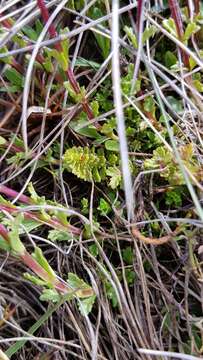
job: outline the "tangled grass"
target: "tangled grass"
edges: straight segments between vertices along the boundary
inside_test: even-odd
[[[203,357],[203,245],[202,241],[203,213],[202,207],[203,153],[202,141],[203,97],[202,73],[203,65],[203,7],[201,1],[161,1],[57,0],[45,1],[1,0],[0,5],[0,165],[1,169],[0,200],[0,359],[45,360],[58,359],[131,360],[176,359],[195,360]]]

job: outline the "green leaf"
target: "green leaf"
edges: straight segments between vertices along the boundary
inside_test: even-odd
[[[118,305],[118,301],[116,293],[110,282],[106,281],[105,284],[105,286],[106,294],[109,300],[111,300],[112,304],[112,305],[115,309]]]
[[[4,137],[0,136],[0,146],[3,145],[5,145],[7,141],[6,140]]]
[[[101,66],[102,65],[94,61],[90,61],[90,60],[79,57],[76,59],[75,66],[78,67],[83,67],[88,68],[86,67],[90,68],[89,67],[94,69],[95,70],[99,70]]]
[[[101,137],[101,136],[98,132],[95,126],[93,125],[88,125],[86,117],[86,115],[84,119],[83,117],[77,120],[76,120],[70,122],[70,127],[76,132],[81,135],[86,136],[90,138],[96,139],[100,139]]]
[[[15,69],[9,66],[5,71],[4,74],[7,79],[8,80],[10,81],[12,85],[16,86],[20,89],[23,88],[24,81],[24,77]]]
[[[126,248],[122,250],[123,259],[128,265],[132,265],[133,263],[134,256],[133,253],[133,249],[130,246],[126,247]]]
[[[48,234],[48,239],[54,242],[57,241],[69,241],[73,239],[72,235],[69,233],[64,231],[56,230],[50,230]]]
[[[11,248],[7,241],[0,235],[0,249],[6,251],[11,251]]]
[[[7,64],[12,64],[12,61],[13,57],[11,56],[8,56],[1,58],[0,61]],[[6,46],[2,46],[0,49],[0,54],[3,54],[8,52],[8,50]]]
[[[82,207],[81,212],[85,215],[87,215],[89,212],[89,203],[87,198],[82,198],[81,203]]]
[[[193,84],[195,87],[199,92],[203,92],[203,84],[198,80],[193,80]]]
[[[87,147],[73,147],[67,150],[66,151],[63,158],[64,159],[63,164],[66,169],[76,175],[77,177],[86,181],[90,181],[94,180],[96,182],[101,182],[101,180],[105,178],[105,172],[106,160],[103,153],[102,149],[98,150],[96,154],[94,147],[90,148],[86,146]]]
[[[199,26],[194,22],[190,22],[187,26],[184,34],[183,40],[187,42],[193,34],[194,34],[202,28]]]
[[[106,150],[115,152],[119,152],[119,144],[117,140],[109,140],[105,141],[105,146]]]
[[[56,303],[60,301],[61,297],[59,293],[54,289],[44,289],[42,294],[40,296],[40,300],[43,301],[50,301],[54,303]]]
[[[103,216],[108,215],[111,211],[111,207],[107,201],[105,199],[101,198],[100,199],[99,206],[97,208]]]
[[[41,279],[36,276],[34,276],[28,273],[24,273],[24,278],[29,281],[38,286],[47,286],[47,282],[45,282],[45,281]]]
[[[19,235],[27,233],[29,233],[33,230],[37,228],[43,224],[32,219],[23,218],[20,225],[19,230]],[[2,223],[8,227],[12,228],[12,226],[13,220],[12,220],[8,218],[4,218],[2,221]]]
[[[164,54],[164,59],[166,67],[169,68],[170,68],[177,63],[177,57],[170,51],[166,51],[165,56]]]
[[[30,182],[28,186],[28,190],[31,196],[31,198],[34,204],[38,205],[42,205],[43,206],[47,204],[46,200],[44,196],[40,197],[36,192],[34,188],[32,183]],[[47,221],[50,219],[50,215],[43,209],[40,210],[44,220]]]
[[[171,205],[176,207],[180,207],[182,204],[182,198],[181,194],[182,190],[181,192],[182,189],[176,188],[177,189],[170,190],[166,192],[166,205],[171,206]]]
[[[120,185],[122,177],[121,176],[121,172],[119,168],[115,166],[113,167],[109,167],[106,171],[107,177],[108,175],[111,179],[110,178],[110,182],[109,184],[112,189],[115,189]]]
[[[97,245],[95,244],[93,244],[88,247],[88,248],[92,256],[93,255],[95,257],[97,257],[99,253],[99,250]]]
[[[147,41],[152,37],[154,36],[157,31],[157,28],[153,25],[151,26],[150,27],[145,29],[142,36],[142,40],[143,44]]]
[[[69,63],[69,40],[67,37],[65,40],[61,41],[62,51],[63,52],[59,53],[58,59],[61,66],[64,71],[67,71]],[[66,27],[64,29],[60,30],[60,34],[63,34],[68,32],[70,28]]]
[[[134,271],[130,269],[125,269],[125,275],[128,285],[131,286],[134,284],[136,277],[136,275]]]
[[[102,125],[102,127],[100,131],[101,133],[107,135],[107,136],[111,136],[114,130],[116,130],[117,127],[116,120],[115,118],[112,118]]]
[[[42,23],[38,18],[35,23],[36,32],[38,36],[38,38],[41,33],[44,27]]]
[[[86,298],[90,296],[92,296],[93,291],[92,290],[91,286],[86,283],[86,282],[79,278],[76,274],[72,273],[68,273],[68,278],[67,282],[69,286],[70,286],[72,290],[76,292],[76,295],[80,298]]]
[[[104,59],[106,59],[108,56],[110,51],[111,43],[110,39],[106,37],[103,35],[93,32],[93,33],[100,48]],[[94,19],[100,18],[105,15],[100,8],[94,5],[95,6],[91,7],[90,12],[91,18]],[[104,26],[107,24],[104,22],[100,24]]]
[[[97,295],[93,295],[85,299],[78,301],[78,305],[80,313],[84,316],[89,314],[90,313],[95,302],[96,296]]]
[[[152,96],[149,96],[145,98],[144,103],[144,109],[145,111],[151,113],[155,118],[155,113],[156,109],[154,100]]]
[[[41,249],[39,247],[35,247],[34,252],[32,255],[33,257],[43,268],[50,276],[53,279],[57,278],[55,273],[44,256]]]
[[[3,87],[3,85],[0,89],[0,92],[3,92],[10,93],[8,92],[13,93],[17,93],[15,92],[19,91],[19,87],[17,86],[10,86],[8,85],[7,87]]]
[[[166,98],[169,103],[174,111],[179,114],[183,113],[184,109],[183,110],[183,105],[182,100],[178,99],[173,96],[167,96]]]
[[[34,29],[32,27],[28,26],[24,26],[22,30],[23,30],[24,33],[30,40],[37,41],[38,37],[38,35]]]
[[[137,49],[138,48],[137,39],[133,31],[132,27],[126,26],[124,26],[124,30],[128,38],[134,47],[135,48]]]
[[[26,250],[23,244],[20,239],[19,235],[20,227],[21,221],[22,223],[23,215],[21,214],[19,214],[14,220],[11,224],[11,230],[9,233],[10,245],[13,252],[19,255],[24,254],[25,250]]]
[[[162,23],[163,23],[164,28],[175,37],[178,37],[177,34],[176,26],[174,20],[171,18],[167,19],[164,19]]]

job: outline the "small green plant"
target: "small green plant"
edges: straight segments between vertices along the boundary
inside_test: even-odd
[[[153,153],[153,158],[145,160],[145,169],[159,169],[160,171],[159,175],[169,182],[170,185],[184,185],[185,181],[183,175],[175,158],[172,152],[167,149],[163,146],[157,148]],[[194,156],[193,146],[191,143],[180,147],[179,150],[182,161],[185,166],[197,180],[202,180],[202,167],[198,163]]]

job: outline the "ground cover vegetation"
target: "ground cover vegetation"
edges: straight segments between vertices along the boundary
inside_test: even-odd
[[[202,232],[203,222],[202,200],[203,192],[203,81],[203,5],[201,1],[158,0],[154,1],[64,0],[37,1],[1,0],[0,9],[0,241],[0,359],[44,360],[59,359],[138,359],[143,360],[177,358],[193,360],[203,357],[203,236]]]

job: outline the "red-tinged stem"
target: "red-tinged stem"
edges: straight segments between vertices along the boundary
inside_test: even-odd
[[[4,225],[2,224],[0,224],[0,234],[7,242],[8,244],[9,242],[9,237],[8,232]]]
[[[140,22],[142,10],[142,8],[144,5],[144,0],[138,0],[137,3],[137,10],[136,19],[136,23],[138,32],[139,34],[140,28]]]
[[[53,277],[50,276],[38,263],[26,250],[24,253],[19,255],[20,258],[24,263],[26,265],[36,274],[42,279],[48,282],[53,282]]]
[[[57,229],[61,231],[67,231],[71,232],[76,235],[80,235],[81,234],[81,230],[77,228],[70,224],[66,225],[63,224],[57,220],[51,219],[47,220],[44,220],[43,216],[38,214],[32,214],[31,212],[25,211],[23,213],[25,217],[25,218],[34,220],[40,222],[49,226],[55,229]],[[7,206],[9,205],[0,204],[0,211],[6,211],[9,213],[15,213],[19,212],[19,209],[15,207]]]
[[[19,255],[20,258],[23,263],[30,269],[39,277],[43,280],[47,282],[52,284],[55,289],[64,294],[71,290],[70,289],[65,283],[64,283],[53,276],[49,275],[39,263],[26,251],[24,253]]]
[[[53,287],[61,293],[66,293],[71,290],[70,289],[67,284],[64,283],[55,277],[50,275],[26,250],[25,249],[24,253],[18,255],[22,262],[38,276],[43,280],[53,285]],[[4,226],[5,225],[0,224],[0,235],[9,243],[10,243],[9,234],[7,230]]]
[[[73,72],[71,68],[72,67],[68,67],[67,71],[66,73],[70,83],[72,87],[76,94],[79,94],[80,93],[80,89],[78,84],[76,80]]]
[[[175,23],[178,36],[179,40],[181,41],[183,40],[184,32],[183,25],[179,3],[177,0],[169,0],[169,5],[172,17]],[[184,65],[187,67],[189,67],[189,55],[185,53],[185,51],[181,49],[181,53],[183,58]]]
[[[198,0],[194,0],[194,5],[195,15],[198,15],[200,12],[200,1]]]
[[[38,6],[41,11],[41,14],[43,19],[46,25],[47,21],[48,23],[49,17],[49,13],[47,7],[45,5],[43,0],[37,0],[37,2]],[[51,37],[52,38],[57,37],[57,35],[58,35],[55,27],[54,24],[51,24],[48,30]],[[55,44],[55,48],[60,52],[62,52],[62,47],[60,43],[61,42],[59,42]]]
[[[80,94],[80,88],[77,82],[74,74],[71,68],[72,67],[68,67],[66,73],[71,86],[76,94]],[[47,8],[45,5],[44,0],[37,0],[38,7],[40,8],[42,17],[45,23],[46,24],[49,19],[49,13]],[[81,102],[82,104],[83,109],[86,113],[89,120],[90,120],[94,119],[94,115],[92,110],[86,98],[84,97]],[[49,33],[52,38],[57,36],[58,35],[55,27],[53,23],[49,28]],[[56,50],[60,53],[63,51],[61,44],[59,40],[54,46]],[[95,123],[95,125],[98,129],[100,128],[99,124]]]
[[[18,196],[20,194],[14,190],[7,187],[8,186],[0,185],[0,193],[2,193],[9,197],[14,198]],[[30,198],[25,195],[21,194],[23,195],[20,195],[19,200],[23,203],[27,204],[31,204],[31,202]]]

